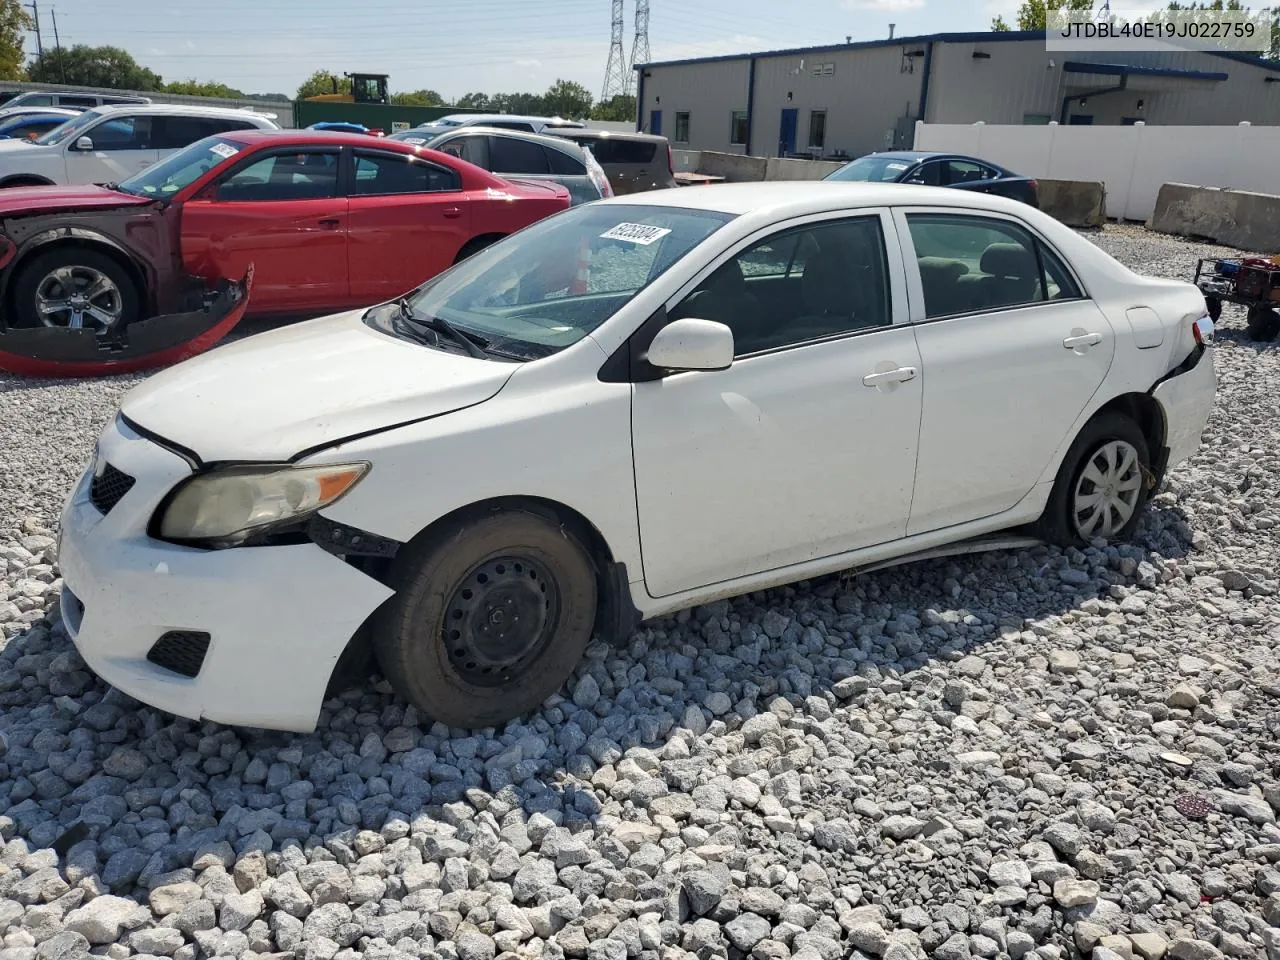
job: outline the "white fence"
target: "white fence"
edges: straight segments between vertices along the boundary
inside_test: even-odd
[[[1131,126],[938,124],[916,123],[915,149],[965,153],[990,160],[1026,176],[1050,179],[1104,181],[1108,216],[1145,221],[1152,215],[1160,185],[1171,182],[1273,193],[1280,192],[1280,126],[1152,126],[1139,123]]]

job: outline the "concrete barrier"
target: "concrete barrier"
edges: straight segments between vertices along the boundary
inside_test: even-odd
[[[701,151],[697,172],[714,176],[721,176],[730,182],[749,182],[765,180],[768,162],[767,158],[710,151]]]
[[[1146,226],[1159,232],[1194,238],[1204,238],[1243,250],[1272,253],[1280,249],[1280,196],[1276,195],[1175,183],[1165,183],[1160,188],[1153,214]]]
[[[1076,227],[1099,227],[1106,221],[1106,197],[1105,184],[1100,181],[1075,181],[1040,179],[1038,183],[1038,196],[1040,207],[1043,211],[1066,225]]]
[[[845,165],[840,162],[824,161],[790,158],[768,158],[764,180],[777,181],[791,181],[800,180],[805,181],[820,180]]]

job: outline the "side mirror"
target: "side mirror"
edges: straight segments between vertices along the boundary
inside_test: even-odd
[[[92,139],[87,136],[81,136],[74,142],[74,149],[77,151],[88,152],[93,151],[94,147]]]
[[[671,322],[656,334],[649,346],[645,357],[650,364],[661,369],[676,371],[695,370],[713,371],[726,369],[731,366],[734,355],[734,340],[731,328],[721,323],[697,318],[683,318]]]

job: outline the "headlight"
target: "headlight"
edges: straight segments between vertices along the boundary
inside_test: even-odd
[[[231,546],[264,529],[297,520],[335,502],[356,484],[370,469],[370,463],[359,462],[311,467],[276,466],[227,468],[196,476],[181,485],[162,508],[158,534],[165,540],[210,542],[215,545]]]

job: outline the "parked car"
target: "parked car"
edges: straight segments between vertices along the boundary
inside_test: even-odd
[[[668,139],[659,135],[584,129],[580,130],[556,129],[553,134],[589,149],[603,168],[616,196],[652,190],[676,187],[671,149]]]
[[[19,107],[63,107],[83,110],[106,105],[135,105],[152,103],[151,99],[145,96],[83,92],[26,91],[18,94],[0,104],[0,115]]]
[[[0,117],[0,139],[11,139],[30,140],[43,135],[79,115],[81,111],[68,109],[44,107],[29,107],[17,109]]]
[[[207,348],[229,329],[225,314],[314,314],[394,298],[503,236],[569,206],[568,190],[553,183],[503,180],[451,155],[357,134],[251,130],[204,139],[114,186],[18,188],[0,194],[0,302],[6,304],[7,330],[0,333],[0,368],[18,372],[73,375],[123,371],[170,361],[174,355]],[[215,309],[203,302],[211,296],[220,297]],[[245,288],[252,269],[252,297]]]
[[[433,134],[441,133],[454,128],[477,125],[536,133],[541,133],[549,129],[572,129],[585,127],[585,123],[565,119],[560,117],[547,117],[505,114],[451,114],[415,128],[420,131],[426,130]]]
[[[527,712],[562,686],[593,636],[625,640],[636,622],[711,600],[895,558],[1013,528],[1068,546],[1128,537],[1165,473],[1197,450],[1216,385],[1204,297],[1191,283],[1138,276],[1049,215],[1005,198],[941,189],[794,182],[715,185],[613,198],[570,209],[503,240],[396,301],[254,336],[155,375],[126,395],[61,515],[62,620],[88,666],[123,692],[183,717],[302,731],[312,729],[337,663],[354,665],[370,644],[387,679],[425,714],[449,726],[490,727]]]
[[[465,126],[454,131],[427,138],[422,137],[423,131],[410,130],[391,135],[392,139],[452,154],[502,177],[553,181],[566,187],[574,204],[589,202],[614,194],[605,172],[587,150],[561,138],[498,128],[479,126]]]
[[[153,104],[137,106],[107,106],[88,110],[35,140],[0,142],[0,187],[101,183],[125,180],[160,159],[207,136],[239,130],[279,129],[271,117],[239,109]]]
[[[850,162],[824,178],[828,181],[860,181],[895,182],[949,187],[1009,197],[1038,208],[1038,184],[1036,180],[1019,175],[988,161],[957,154],[917,151],[893,151],[868,154]]]
[[[306,129],[322,130],[364,134],[368,134],[371,132],[369,127],[359,123],[344,121],[321,121],[309,125]]]

